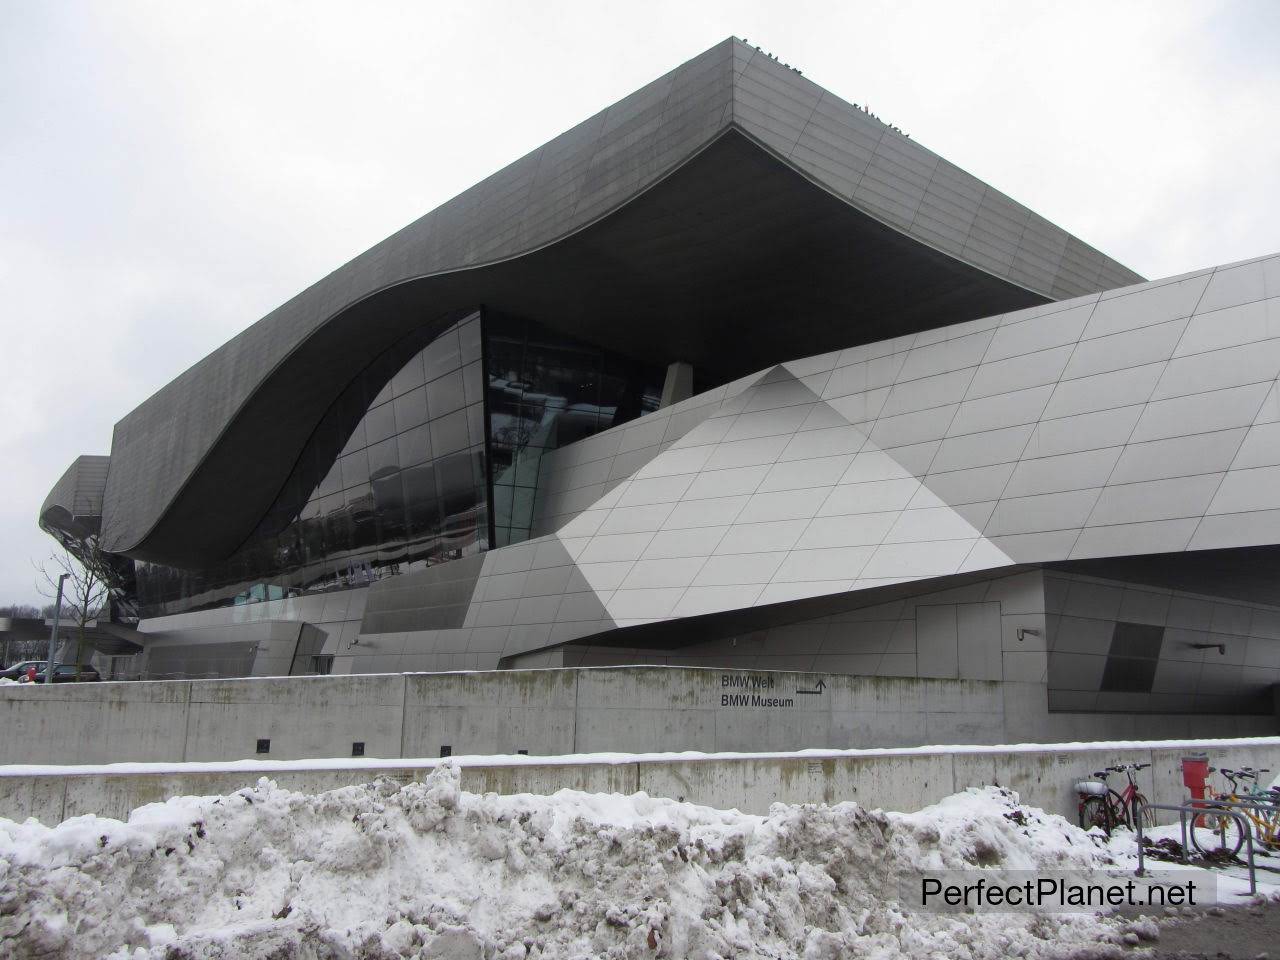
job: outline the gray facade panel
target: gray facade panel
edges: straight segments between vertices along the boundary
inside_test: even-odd
[[[40,509],[40,524],[56,535],[60,533],[76,538],[97,533],[101,522],[104,495],[111,458],[107,456],[84,455],[77,458],[59,480],[46,498]]]
[[[1124,336],[1130,366],[1060,382],[1009,395],[1033,410],[1026,423],[975,431],[981,422],[958,411],[1004,396],[988,392],[1000,379],[982,373],[1017,358],[984,359],[997,327],[981,321],[847,352],[829,374],[830,358],[780,365],[707,398],[685,401],[700,417],[669,446],[671,431],[628,426],[644,456],[615,491],[546,527],[543,543],[561,542],[589,591],[574,595],[597,631],[662,622],[826,596],[855,595],[904,580],[928,580],[1014,564],[1046,563],[1280,542],[1280,486],[1273,467],[1245,469],[1233,461],[1249,430],[1265,430],[1280,414],[1267,404],[1270,382],[1158,401],[1149,400],[1156,383],[1173,376],[1177,338],[1163,335],[1171,324],[1185,331],[1187,317],[1147,324],[1124,315],[1124,305],[1148,319],[1155,299],[1137,290],[1115,299],[1102,340]],[[954,372],[977,373],[968,385],[946,386],[934,399],[964,401],[898,414],[905,399],[856,426],[842,416],[842,401],[867,384],[866,364],[896,357],[879,382],[890,398],[898,388],[916,388],[921,403]],[[1098,301],[1089,297],[1055,310],[1038,308],[1006,317],[999,329],[1017,330],[1026,343],[1045,342],[1028,328],[1067,319],[1079,332]],[[607,457],[617,449],[604,433],[583,448],[558,450],[540,495],[555,499],[597,451]],[[1067,627],[1061,654],[1098,661],[1059,659],[1063,676],[1103,678],[1107,652],[1072,651]],[[1267,458],[1278,434],[1263,432],[1250,461]],[[1044,406],[1044,392],[1071,386],[1073,399]],[[1128,402],[1127,406],[1046,419],[1049,413]],[[1127,609],[1136,623],[1152,619],[1135,596]],[[1248,315],[1222,310],[1226,323],[1248,324]],[[509,640],[503,655],[519,655],[522,644]],[[1078,583],[1072,591],[1105,590],[1103,585]],[[1100,609],[1095,596],[1080,609]],[[1124,591],[1115,589],[1116,617]]]

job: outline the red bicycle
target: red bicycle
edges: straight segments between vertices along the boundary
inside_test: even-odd
[[[1082,828],[1089,829],[1096,826],[1109,835],[1115,827],[1133,828],[1140,821],[1144,828],[1155,827],[1154,813],[1147,807],[1147,801],[1137,788],[1135,777],[1137,771],[1148,768],[1152,764],[1129,763],[1112,766],[1093,773],[1095,780],[1077,782],[1079,824]],[[1119,794],[1107,784],[1108,776],[1124,772],[1129,782]]]

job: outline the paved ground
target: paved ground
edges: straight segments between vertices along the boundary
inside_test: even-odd
[[[1273,901],[1263,906],[1242,906],[1213,911],[1196,911],[1191,917],[1164,918],[1159,921],[1160,937],[1153,945],[1152,960],[1254,960],[1261,957],[1280,959],[1280,904]]]

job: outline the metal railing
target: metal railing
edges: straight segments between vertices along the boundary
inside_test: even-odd
[[[1134,818],[1138,851],[1138,868],[1135,875],[1143,876],[1145,872],[1145,846],[1143,832],[1142,814],[1146,810],[1163,810],[1179,813],[1182,835],[1183,862],[1188,862],[1188,830],[1187,815],[1198,816],[1211,812],[1231,817],[1239,823],[1243,832],[1247,849],[1247,862],[1251,895],[1257,894],[1257,886],[1252,825],[1247,817],[1235,809],[1221,809],[1227,807],[1257,806],[1257,804],[1236,801],[1198,800],[1179,805],[1144,803]]]

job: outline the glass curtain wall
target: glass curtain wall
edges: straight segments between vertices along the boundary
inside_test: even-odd
[[[433,336],[439,325],[417,332],[384,353],[343,391],[308,441],[281,494],[252,537],[226,563],[196,571],[144,563],[135,566],[144,615],[278,598],[299,593],[367,583],[380,575],[415,569],[485,550],[489,542],[481,320],[477,310]]]
[[[503,546],[530,538],[541,457],[546,453],[659,408],[664,371],[561,336],[531,321],[487,313],[485,319],[490,429],[490,463],[493,487],[494,546]]]
[[[453,321],[428,325],[386,351],[344,389],[312,434],[279,496],[252,536],[228,561],[195,571],[138,561],[134,566],[142,616],[155,616],[208,607],[252,602],[363,584],[382,576],[414,570],[529,538],[532,523],[542,454],[658,409],[663,371],[560,336],[533,322],[476,310]]]

